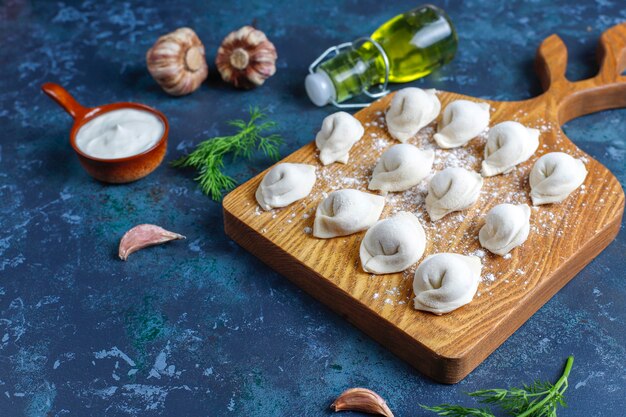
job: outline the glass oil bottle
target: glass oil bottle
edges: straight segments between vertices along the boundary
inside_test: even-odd
[[[305,81],[306,92],[315,105],[322,106],[331,103],[339,107],[365,107],[368,103],[339,104],[353,97],[363,93],[374,99],[387,94],[387,82],[399,83],[408,82],[424,76],[451,61],[457,51],[457,36],[453,24],[443,10],[431,5],[425,5],[395,17],[383,24],[368,38],[364,38],[330,48],[311,65],[310,72]],[[371,92],[371,87],[380,85],[380,91]],[[329,59],[325,58],[332,53],[336,54]]]

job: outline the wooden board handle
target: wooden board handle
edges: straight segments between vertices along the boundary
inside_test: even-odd
[[[561,38],[558,35],[554,34],[543,40],[537,51],[536,64],[536,70],[539,76],[544,91],[556,90],[557,88],[569,83],[565,76],[568,57],[568,53],[567,48]]]
[[[626,22],[609,29],[602,34],[600,40],[600,47],[598,51],[598,55],[601,65],[599,76],[606,77],[605,82],[626,82],[626,76],[621,75],[626,68]]]
[[[626,68],[626,21],[609,29],[601,35],[598,53],[600,64],[600,71],[596,76],[589,79],[573,82],[569,81],[565,76],[568,57],[567,48],[561,38],[557,35],[552,35],[544,40],[537,51],[536,68],[546,95],[553,100],[557,108],[558,120],[561,125],[572,119],[588,114],[600,111],[617,108],[626,107],[626,77],[621,74]]]

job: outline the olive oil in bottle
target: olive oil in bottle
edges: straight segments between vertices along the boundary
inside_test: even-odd
[[[453,59],[457,48],[457,37],[456,32],[448,16],[440,9],[431,5],[425,5],[395,17],[383,24],[368,38],[363,38],[352,43],[329,49],[338,52],[335,56],[318,64],[314,62],[305,81],[306,92],[315,105],[323,106],[331,102],[339,107],[361,107],[365,105],[341,105],[337,104],[364,92],[374,98],[383,95],[369,93],[370,87],[381,84],[385,87],[388,82],[400,83],[411,81],[424,76]]]

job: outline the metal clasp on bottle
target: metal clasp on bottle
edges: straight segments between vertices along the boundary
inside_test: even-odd
[[[356,48],[367,42],[372,43],[382,56],[385,67],[385,78],[383,83],[377,87],[380,90],[376,92],[371,92],[366,89],[362,89],[362,93],[375,100],[384,96],[390,92],[387,88],[389,80],[390,69],[390,65],[388,57],[381,45],[376,41],[369,37],[363,37],[351,42],[347,42],[329,48],[318,57],[309,67],[310,74],[314,74],[321,63],[327,59],[328,55],[332,54],[336,55],[343,51],[343,50],[355,47]],[[370,103],[338,103],[336,100],[330,101],[335,107],[343,109],[367,107]]]

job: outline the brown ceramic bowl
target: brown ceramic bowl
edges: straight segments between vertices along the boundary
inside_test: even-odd
[[[61,86],[53,83],[46,83],[42,85],[42,90],[56,102],[69,114],[73,117],[74,123],[70,132],[70,143],[77,155],[82,166],[90,175],[98,180],[108,183],[128,183],[144,177],[156,169],[162,161],[166,152],[169,125],[165,116],[157,110],[145,105],[129,102],[123,102],[104,105],[92,108],[85,107],[80,104]],[[85,123],[107,112],[128,108],[146,111],[158,117],[164,125],[164,131],[162,136],[156,144],[149,149],[141,153],[127,157],[114,159],[103,159],[90,156],[81,151],[76,144],[76,134]]]

